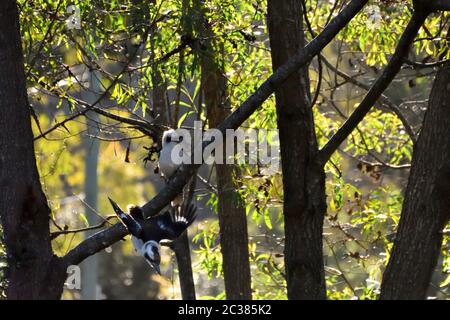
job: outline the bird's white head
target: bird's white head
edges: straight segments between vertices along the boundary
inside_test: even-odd
[[[158,242],[151,240],[152,241],[148,241],[142,246],[141,251],[141,253],[145,258],[149,264],[153,267],[158,274],[160,274],[160,260],[161,262],[160,253],[160,246]]]

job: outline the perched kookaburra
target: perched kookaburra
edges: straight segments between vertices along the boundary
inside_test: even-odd
[[[174,174],[177,169],[179,165],[174,163],[172,156],[173,149],[178,143],[178,137],[173,129],[169,129],[163,133],[162,142],[162,148],[160,152],[159,159],[159,165],[160,171],[162,175],[165,179],[169,179]]]
[[[143,256],[146,260],[155,270],[160,275],[160,240],[176,240],[192,223],[196,217],[196,207],[191,205],[182,211],[179,207],[174,209],[172,213],[168,211],[146,219],[144,217],[142,209],[138,206],[128,206],[128,213],[125,213],[113,200],[109,198],[116,214],[120,220],[132,235],[132,242],[136,252]]]
[[[162,148],[160,152],[158,164],[161,173],[164,179],[167,181],[171,178],[176,171],[180,164],[176,164],[173,157],[177,156],[173,150],[179,143],[183,143],[182,139],[183,137],[178,135],[174,129],[170,129],[163,133],[162,142]],[[179,194],[172,202],[172,206],[176,207],[181,205],[183,201],[183,196]]]

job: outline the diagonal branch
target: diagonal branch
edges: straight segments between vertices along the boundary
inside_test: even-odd
[[[420,12],[414,12],[412,17],[401,38],[398,44],[395,52],[382,74],[376,81],[364,98],[361,103],[347,120],[331,138],[328,142],[319,152],[316,159],[320,165],[324,165],[329,160],[331,156],[351,133],[360,123],[393,80],[400,70],[403,62],[409,50],[410,46],[428,15]]]
[[[237,109],[220,124],[217,128],[223,133],[228,129],[236,129],[256,111],[263,103],[266,99],[270,97],[277,88],[281,86],[288,77],[302,67],[306,65],[330,43],[335,37],[353,18],[367,4],[368,0],[352,0],[325,28],[322,33],[315,38],[305,47],[301,49],[287,62],[276,71]],[[106,230],[95,234],[81,243],[69,252],[63,259],[66,264],[78,264],[88,257],[102,250],[123,238],[127,234],[127,230],[121,224],[117,224]],[[178,195],[201,164],[195,164],[189,165],[185,164],[178,169],[175,175],[168,183],[163,190],[156,195],[152,200],[143,206],[144,213],[147,217],[158,214],[168,203]],[[203,148],[209,143],[205,142]]]
[[[135,119],[114,114],[99,107],[94,106],[90,109],[99,114],[116,121],[132,125],[146,135],[155,139],[158,137],[162,137],[163,130],[154,123],[145,120]]]

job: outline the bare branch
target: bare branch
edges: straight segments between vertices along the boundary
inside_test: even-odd
[[[430,63],[424,63],[416,62],[408,60],[405,60],[405,64],[412,67],[412,69],[416,69],[431,68],[439,67],[449,63],[450,61],[450,59],[447,59],[443,60]]]
[[[102,222],[96,225],[88,227],[83,228],[75,229],[62,230],[51,233],[50,238],[52,240],[63,234],[70,234],[84,232],[99,229],[105,226],[111,219],[116,218],[115,214],[107,217]]]
[[[130,118],[117,115],[98,107],[94,107],[90,108],[95,112],[106,117],[119,122],[129,124],[133,126],[142,132],[146,135],[154,138],[157,137],[162,137],[163,130],[156,125],[155,123],[143,120]]]

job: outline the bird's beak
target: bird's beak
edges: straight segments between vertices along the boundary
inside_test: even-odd
[[[119,206],[110,198],[108,197],[109,200],[114,210],[117,214],[119,214],[123,213],[123,212]]]
[[[161,275],[160,268],[161,267],[157,264],[151,261],[146,257],[147,262],[148,262],[155,271],[160,275]]]
[[[160,275],[161,275],[160,268],[159,264],[156,263],[151,260],[150,259],[148,255],[148,253],[147,255],[145,252],[144,257],[146,260],[156,272]]]
[[[160,266],[155,264],[152,264],[152,266],[159,275],[161,275]]]

